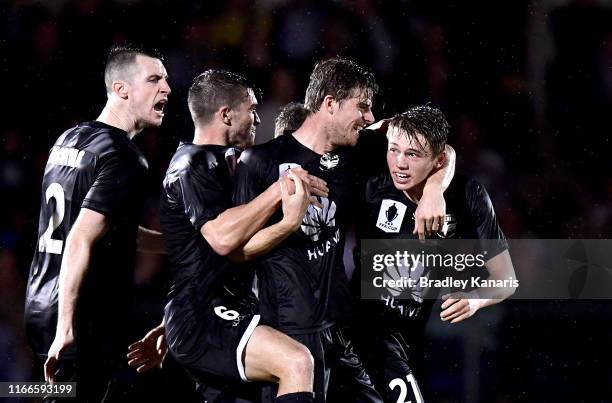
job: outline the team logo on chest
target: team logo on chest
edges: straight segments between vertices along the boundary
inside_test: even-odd
[[[331,170],[337,166],[339,162],[339,156],[334,154],[328,153],[326,153],[321,156],[319,168],[323,171]]]
[[[407,207],[405,204],[391,199],[383,199],[381,205],[378,216],[376,226],[385,232],[390,233],[399,233]]]

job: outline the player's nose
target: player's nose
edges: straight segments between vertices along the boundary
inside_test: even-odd
[[[163,79],[165,80],[161,80],[161,92],[165,94],[169,94],[171,93],[171,89],[167,80]]]
[[[254,115],[254,125],[256,126],[260,124],[260,120],[259,116],[255,110]]]

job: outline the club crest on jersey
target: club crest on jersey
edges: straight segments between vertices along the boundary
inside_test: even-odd
[[[296,163],[281,163],[283,164],[279,164],[279,177],[283,176],[289,169],[292,169],[297,167],[301,167],[302,166]]]
[[[453,238],[457,224],[456,216],[453,214],[445,214],[443,228],[435,234],[441,238]]]
[[[407,207],[405,204],[391,199],[384,199],[381,204],[377,221],[376,226],[385,232],[390,233],[399,233]]]
[[[337,166],[339,162],[339,156],[335,154],[330,153],[326,153],[321,156],[319,168],[323,171],[331,170]]]

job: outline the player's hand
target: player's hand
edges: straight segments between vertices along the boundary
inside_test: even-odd
[[[164,359],[167,353],[168,349],[165,337],[165,331],[164,326],[160,325],[150,331],[140,340],[132,344],[128,348],[128,366],[135,367],[138,373],[142,373],[156,367],[161,368]]]
[[[72,331],[69,331],[64,333],[57,333],[48,352],[48,357],[44,364],[44,371],[45,381],[53,384],[55,381],[55,371],[57,363],[61,356],[74,342],[74,337]]]
[[[295,192],[291,194],[288,187],[287,181],[280,181],[281,191],[283,216],[283,220],[289,225],[292,231],[296,230],[300,227],[307,209],[311,202],[310,200],[311,196],[307,188],[299,177],[292,172],[289,172],[286,177],[292,181],[295,187]]]
[[[417,207],[415,214],[415,225],[413,230],[413,234],[418,235],[419,239],[423,239],[434,234],[434,233],[443,229],[446,205],[442,190],[438,187],[428,187],[426,186]]]
[[[329,189],[325,181],[313,175],[310,175],[307,171],[300,167],[298,167],[289,169],[287,172],[292,172],[293,174],[301,179],[308,191],[312,196],[326,197],[327,198],[329,194]]]
[[[457,292],[459,293],[445,294],[442,298],[443,302],[441,306],[442,310],[440,316],[442,321],[450,321],[450,323],[458,323],[474,315],[481,308],[481,301],[476,294],[471,292],[469,293]]]

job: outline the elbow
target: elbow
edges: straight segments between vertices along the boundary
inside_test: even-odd
[[[233,250],[234,249],[230,243],[226,240],[221,239],[217,239],[217,240],[213,242],[209,242],[209,243],[211,247],[215,252],[216,253],[221,256],[229,256]]]
[[[515,294],[516,290],[517,290],[518,286],[512,286],[514,287],[510,287],[510,289],[508,291],[508,295],[505,297],[508,298]]]
[[[227,236],[211,233],[203,233],[204,237],[215,253],[221,256],[228,256],[235,250],[237,246],[235,240],[232,240]]]

